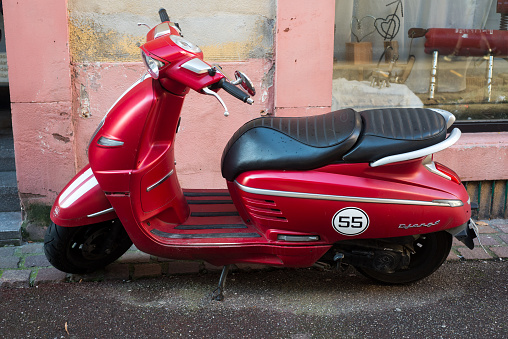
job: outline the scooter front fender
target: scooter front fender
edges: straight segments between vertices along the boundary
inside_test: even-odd
[[[72,227],[92,224],[113,219],[117,217],[115,212],[98,183],[89,165],[87,165],[71,180],[58,196],[52,208],[50,215],[52,221],[59,226]]]

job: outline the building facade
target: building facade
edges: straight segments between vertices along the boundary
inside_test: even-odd
[[[506,121],[503,111],[507,101],[504,72],[508,73],[507,62],[498,55],[494,59],[491,98],[487,102],[483,94],[464,100],[468,87],[483,93],[486,61],[476,67],[484,58],[460,55],[440,55],[435,84],[431,80],[433,55],[425,52],[425,38],[407,38],[408,29],[422,24],[423,28],[490,29],[501,20],[494,1],[471,1],[475,10],[463,19],[453,20],[449,14],[459,9],[450,7],[454,1],[387,2],[381,6],[352,0],[333,0],[187,1],[165,0],[156,5],[165,7],[173,21],[179,22],[185,37],[202,47],[207,62],[220,64],[228,75],[240,68],[252,79],[258,91],[254,106],[249,106],[225,97],[231,116],[223,117],[221,106],[212,98],[191,92],[185,102],[175,148],[179,177],[183,188],[226,188],[220,172],[220,161],[222,149],[236,129],[249,120],[263,115],[296,116],[321,114],[337,108],[350,107],[362,109],[391,106],[441,107],[455,112],[460,120],[485,120]],[[138,22],[152,26],[158,23],[158,10],[151,1],[48,0],[32,1],[4,1],[3,5],[18,189],[23,205],[52,203],[66,183],[87,163],[86,148],[90,137],[101,119],[115,101],[144,71],[138,46],[143,43],[147,28]],[[457,144],[435,155],[435,159],[456,170],[463,180],[472,183],[468,189],[474,198],[496,209],[496,216],[506,218],[508,166],[508,131],[465,133]],[[468,117],[470,111],[478,111],[479,116]],[[492,118],[489,111],[502,112]],[[436,87],[431,99],[429,88]],[[422,20],[422,11],[429,14]]]

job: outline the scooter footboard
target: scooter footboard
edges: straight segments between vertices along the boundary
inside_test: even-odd
[[[87,225],[118,218],[115,212],[98,183],[89,165],[87,165],[71,180],[58,196],[52,208],[50,215],[52,221],[59,226],[69,227]]]

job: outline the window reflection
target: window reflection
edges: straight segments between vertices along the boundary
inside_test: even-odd
[[[490,0],[433,1],[415,0],[409,1],[395,0],[336,0],[333,88],[332,109],[352,107],[358,110],[383,107],[430,107],[446,109],[455,114],[458,120],[508,119],[508,32],[505,27],[508,23],[508,6],[501,2]]]

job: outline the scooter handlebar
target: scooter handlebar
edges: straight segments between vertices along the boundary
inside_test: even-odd
[[[224,78],[222,78],[217,84],[217,85],[231,95],[244,102],[245,103],[252,104],[253,102],[249,95],[239,88],[229,82]]]
[[[159,15],[162,23],[163,22],[170,21],[169,18],[169,17],[165,9],[164,8],[160,8],[158,14],[159,12]]]

